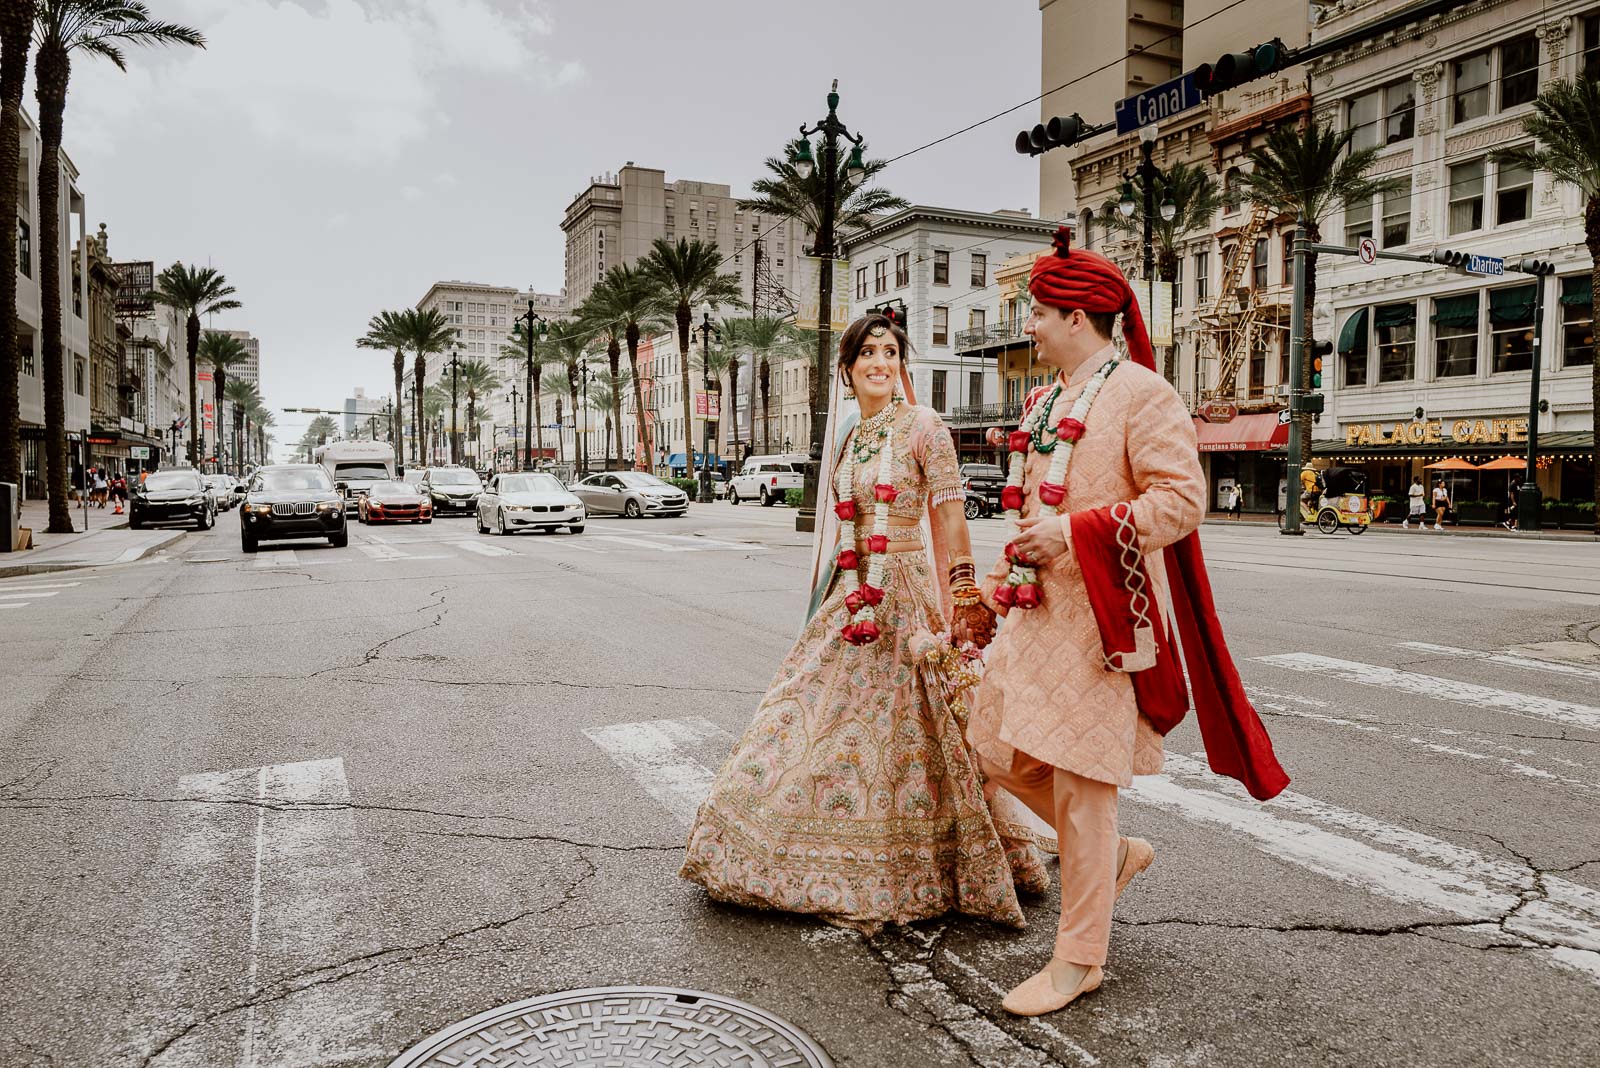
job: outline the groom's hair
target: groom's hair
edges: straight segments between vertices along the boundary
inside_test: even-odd
[[[1109,342],[1112,338],[1115,321],[1118,313],[1114,312],[1092,312],[1084,310],[1083,312],[1096,334]],[[1056,308],[1062,318],[1069,317],[1074,309],[1062,308]]]

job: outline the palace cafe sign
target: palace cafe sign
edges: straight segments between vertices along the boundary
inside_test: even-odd
[[[1433,444],[1482,445],[1526,443],[1527,437],[1527,417],[1516,418],[1436,420],[1417,420],[1408,422],[1356,424],[1346,426],[1346,446],[1377,446],[1429,445]]]

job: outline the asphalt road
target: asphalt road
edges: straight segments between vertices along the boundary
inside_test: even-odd
[[[1031,1023],[1005,1017],[997,1001],[1050,954],[1054,901],[1032,900],[1024,933],[959,918],[865,940],[806,920],[719,907],[676,877],[686,818],[797,632],[809,556],[787,510],[717,505],[678,520],[594,520],[584,535],[478,536],[465,518],[410,528],[356,529],[345,550],[292,542],[244,557],[234,516],[141,563],[0,582],[0,1066],[383,1065],[423,1036],[497,1005],[563,989],[628,984],[689,987],[749,1000],[805,1029],[842,1065],[923,1068],[933,1065],[1596,1065],[1600,1053],[1600,644],[1600,546],[1389,534],[1288,539],[1262,529],[1205,529],[1223,624],[1294,785],[1265,807],[1205,771],[1192,722],[1173,732],[1169,770],[1123,794],[1122,825],[1156,843],[1156,862],[1119,903],[1105,987],[1066,1012]],[[1004,532],[991,520],[975,524],[979,555],[997,553]]]

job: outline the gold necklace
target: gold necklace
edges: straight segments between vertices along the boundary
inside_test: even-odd
[[[852,455],[858,464],[867,463],[880,452],[891,431],[898,409],[898,401],[893,400],[880,412],[863,419],[858,426],[852,442]]]

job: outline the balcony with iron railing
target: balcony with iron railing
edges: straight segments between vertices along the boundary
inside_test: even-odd
[[[956,407],[952,409],[946,421],[949,426],[956,428],[967,428],[981,426],[1001,425],[1018,422],[1021,415],[1021,403],[1004,403],[1002,404],[974,405]]]
[[[958,353],[999,347],[1023,340],[1026,336],[1022,330],[1028,319],[1019,317],[1000,321],[991,325],[959,331],[955,334],[954,347]]]

